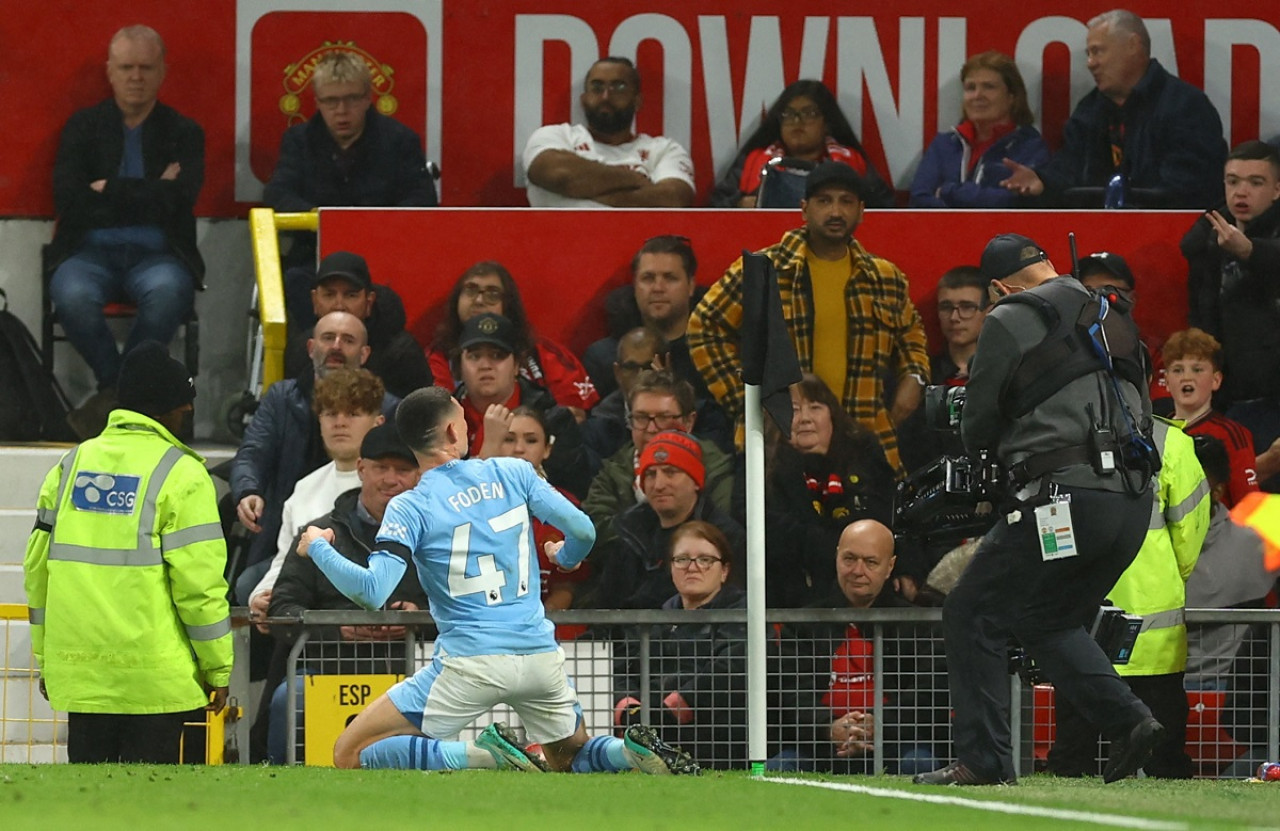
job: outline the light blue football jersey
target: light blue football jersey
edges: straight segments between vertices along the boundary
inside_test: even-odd
[[[450,655],[530,654],[557,649],[553,625],[545,618],[531,519],[535,517],[561,530],[567,539],[559,561],[569,567],[584,559],[594,541],[594,528],[589,518],[539,476],[528,462],[515,458],[452,461],[426,472],[415,488],[391,498],[374,547],[401,556],[410,555],[440,631],[437,647]]]

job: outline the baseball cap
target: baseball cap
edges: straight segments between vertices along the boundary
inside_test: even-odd
[[[659,465],[670,465],[688,474],[694,481],[700,491],[704,485],[705,473],[701,448],[696,439],[684,432],[673,430],[659,432],[651,438],[640,455],[637,468],[637,474],[642,483],[646,472],[649,468]]]
[[[853,192],[862,200],[864,187],[863,179],[853,168],[840,162],[828,161],[819,164],[807,175],[805,186],[805,198],[808,199],[821,188],[831,185],[839,186]]]
[[[482,344],[490,344],[510,353],[516,352],[516,336],[514,324],[507,317],[493,313],[484,313],[471,318],[464,324],[459,343],[459,348],[464,350]]]
[[[987,280],[1002,280],[1030,265],[1048,260],[1047,255],[1035,241],[1021,234],[1008,233],[995,236],[988,242],[981,256],[980,269],[983,278]]]
[[[1133,289],[1135,285],[1133,273],[1122,256],[1108,252],[1097,252],[1083,258],[1079,262],[1079,274],[1081,278],[1091,274],[1105,272],[1116,278],[1123,284],[1122,288]]]
[[[374,427],[365,435],[360,448],[360,456],[365,459],[376,460],[392,457],[407,461],[416,467],[418,463],[415,455],[400,437],[396,427],[393,422],[385,422]]]
[[[366,291],[372,287],[371,278],[365,259],[360,255],[346,251],[338,251],[329,255],[322,260],[317,270],[316,277],[317,284],[333,278],[341,278]]]

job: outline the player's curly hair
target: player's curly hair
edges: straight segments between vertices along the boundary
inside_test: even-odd
[[[1221,371],[1223,364],[1222,346],[1216,338],[1201,329],[1193,327],[1173,333],[1166,341],[1161,350],[1161,356],[1166,367],[1176,361],[1188,358],[1203,358],[1210,361],[1216,371]]]
[[[324,412],[355,412],[375,414],[381,413],[385,389],[382,381],[368,370],[361,368],[335,368],[316,380],[311,408],[317,416]]]

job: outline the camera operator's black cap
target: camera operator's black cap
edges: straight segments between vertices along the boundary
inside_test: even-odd
[[[821,188],[832,185],[841,187],[854,193],[861,200],[865,201],[864,192],[865,185],[862,178],[855,169],[844,163],[833,161],[828,161],[819,164],[807,175],[805,185],[805,199],[809,199]]]
[[[1106,273],[1118,279],[1124,288],[1131,290],[1135,287],[1134,277],[1126,261],[1120,255],[1108,252],[1098,252],[1082,258],[1079,262],[1079,275],[1082,279],[1087,276],[1097,273]]]
[[[1019,234],[1008,233],[995,236],[988,243],[981,256],[980,269],[983,278],[987,280],[1002,280],[1030,265],[1048,260],[1047,255],[1034,240]]]

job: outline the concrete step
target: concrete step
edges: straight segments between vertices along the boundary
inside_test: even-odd
[[[23,587],[23,574],[20,560],[18,563],[0,563],[0,604],[26,604],[26,599]]]

